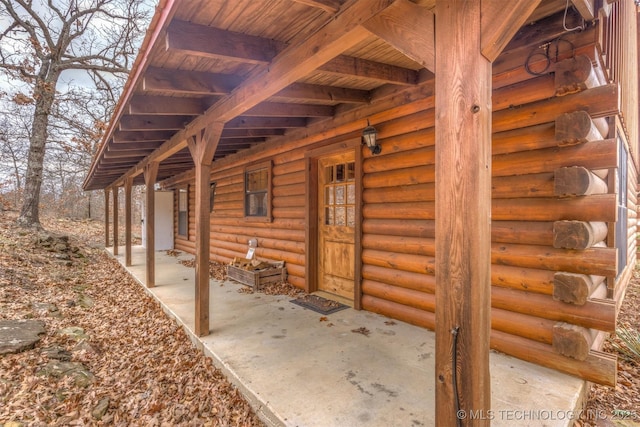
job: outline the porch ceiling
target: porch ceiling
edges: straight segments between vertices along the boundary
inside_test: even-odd
[[[267,4],[250,0],[164,0],[159,5],[129,79],[84,184],[86,191],[121,185],[124,176],[134,177],[134,184],[143,184],[142,169],[151,156],[160,161],[157,180],[161,181],[191,169],[194,165],[186,145],[186,139],[202,129],[211,120],[225,123],[213,160],[219,159],[239,151],[276,140],[294,129],[303,128],[360,105],[370,103],[378,91],[415,85],[434,77],[430,71],[359,25],[375,13],[368,10],[395,2],[387,1],[366,2],[366,9],[356,0],[270,0]],[[566,0],[543,0],[529,20],[534,21],[564,9]],[[435,0],[403,0],[413,11],[431,13],[435,6]],[[357,30],[345,31],[343,35],[317,36],[333,26],[340,30],[340,18]],[[299,48],[290,70],[285,68],[288,52],[295,52]],[[326,61],[313,59],[321,51],[329,51]],[[276,85],[269,83],[270,73],[281,75]],[[358,22],[359,9],[365,16]]]

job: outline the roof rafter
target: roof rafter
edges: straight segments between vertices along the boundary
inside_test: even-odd
[[[310,36],[299,40],[294,39],[290,46],[278,54],[268,66],[261,66],[254,70],[242,84],[211,106],[205,113],[194,120],[184,129],[178,132],[150,155],[134,166],[118,179],[116,183],[141,174],[145,166],[151,162],[159,162],[186,147],[186,139],[213,122],[227,122],[259,104],[342,53],[351,47],[363,41],[369,36],[369,32],[362,27],[363,23],[380,13],[393,4],[395,0],[374,0],[363,2],[356,0],[349,0],[336,15],[328,18],[326,24]],[[314,56],[308,53],[314,51]]]
[[[180,51],[185,54],[209,58],[223,58],[257,64],[267,64],[281,51],[288,46],[284,43],[269,39],[222,30],[207,26],[176,20],[168,27],[165,46],[167,50]],[[323,72],[405,85],[415,85],[418,78],[418,72],[413,70],[368,60],[348,56],[340,55],[317,69]],[[210,41],[216,39],[216,44]]]

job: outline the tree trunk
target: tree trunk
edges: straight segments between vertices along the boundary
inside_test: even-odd
[[[60,72],[49,70],[49,63],[45,62],[41,68],[33,94],[36,101],[30,141],[27,169],[25,180],[23,204],[17,223],[23,227],[35,227],[40,228],[39,207],[46,142],[47,142],[49,117],[55,96],[55,88]]]

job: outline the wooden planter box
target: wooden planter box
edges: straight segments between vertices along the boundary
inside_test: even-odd
[[[232,265],[227,266],[227,272],[228,278],[252,287],[254,291],[258,290],[264,285],[270,283],[275,283],[286,280],[286,267],[284,267],[284,263],[273,264],[273,267],[252,271],[248,271]]]

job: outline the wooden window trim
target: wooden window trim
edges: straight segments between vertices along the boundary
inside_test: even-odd
[[[188,240],[189,228],[189,185],[179,186],[181,187],[176,188],[177,202],[177,222],[178,220],[177,229],[177,236]],[[185,208],[186,218],[186,229],[185,233],[181,233],[180,226],[180,213],[182,212],[180,206],[180,198],[183,191],[186,193],[186,204]]]
[[[273,165],[271,160],[259,163],[255,163],[245,166],[243,172],[243,181],[244,185],[243,192],[243,213],[245,221],[250,222],[272,222],[273,219],[272,214],[272,196],[273,198],[272,169]],[[261,169],[267,169],[267,186],[266,209],[266,215],[262,216],[257,216],[247,215],[247,174],[254,171],[260,170]]]
[[[210,213],[214,213],[214,203],[216,191],[217,183],[217,181],[211,181],[210,184]]]

